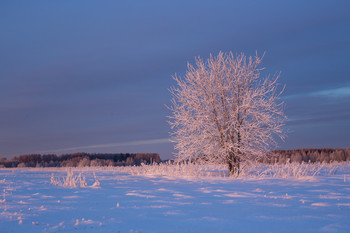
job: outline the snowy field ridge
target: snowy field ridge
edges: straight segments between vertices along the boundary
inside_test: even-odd
[[[118,232],[122,233],[139,232],[287,232],[350,232],[350,163],[316,164],[293,164],[269,165],[257,164],[243,165],[241,176],[236,179],[227,176],[226,166],[216,165],[166,164],[143,165],[136,167],[100,167],[68,168],[40,168],[0,169],[0,232]]]

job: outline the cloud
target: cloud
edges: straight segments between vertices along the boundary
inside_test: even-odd
[[[350,87],[341,87],[341,88],[325,90],[321,91],[313,92],[308,95],[312,96],[323,96],[338,97],[345,97],[350,96]]]
[[[296,118],[288,119],[286,123],[289,126],[299,125],[303,125],[307,124],[308,125],[326,122],[334,122],[347,121],[350,119],[350,115],[348,114],[342,114],[338,115],[334,115],[321,117],[313,116],[315,117],[305,118]]]
[[[281,98],[286,99],[292,99],[306,97],[325,97],[338,98],[342,98],[350,96],[350,87],[342,87],[340,88],[330,89],[326,90],[311,92],[307,93],[303,93],[291,95],[284,96]]]
[[[162,139],[157,139],[143,140],[133,141],[117,143],[100,144],[90,145],[75,147],[65,148],[50,150],[45,151],[41,151],[41,153],[51,153],[56,152],[71,151],[83,149],[105,148],[115,147],[128,146],[132,146],[147,145],[165,143],[169,143],[171,139],[167,138],[160,138]]]

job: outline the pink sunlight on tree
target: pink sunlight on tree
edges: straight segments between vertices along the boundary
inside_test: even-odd
[[[247,58],[243,53],[235,56],[231,53],[220,52],[217,56],[211,56],[205,63],[201,58],[197,57],[195,66],[188,64],[186,75],[182,78],[175,75],[173,79],[177,82],[177,86],[170,89],[173,96],[171,109],[173,114],[170,118],[170,123],[172,130],[171,134],[175,143],[176,157],[181,160],[191,160],[196,159],[212,163],[227,163],[230,175],[238,176],[240,171],[240,163],[254,160],[264,157],[270,148],[277,144],[276,138],[283,139],[285,135],[282,129],[286,117],[283,112],[284,103],[279,100],[282,91],[278,91],[278,80],[279,76],[262,78],[260,73],[263,68],[259,68],[263,57],[256,56]]]

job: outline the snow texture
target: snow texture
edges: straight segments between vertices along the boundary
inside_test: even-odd
[[[232,179],[225,177],[193,178],[182,178],[160,175],[134,176],[118,168],[82,168],[70,170],[68,175],[85,177],[86,186],[75,185],[71,187],[52,184],[50,177],[63,178],[67,176],[67,170],[57,168],[35,169],[0,169],[0,232],[115,232],[125,233],[146,232],[294,232],[350,232],[350,165],[348,164],[334,174],[323,173],[306,179],[265,177]],[[99,188],[94,188],[97,179]]]

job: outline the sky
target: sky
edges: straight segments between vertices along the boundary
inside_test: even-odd
[[[175,73],[180,76],[186,73],[187,62],[192,63],[197,56],[207,59],[211,54],[215,55],[220,51],[238,53],[242,52],[249,56],[266,53],[262,65],[266,68],[263,75],[281,73],[280,83],[287,86],[282,96],[285,106],[287,138],[279,143],[279,149],[290,149],[310,147],[350,147],[350,24],[350,1],[203,1],[87,1],[0,1],[0,157],[10,157],[21,154],[34,153],[51,153],[60,154],[80,151],[89,152],[152,152],[159,153],[163,160],[173,157],[173,145],[169,140],[170,129],[167,116],[172,114],[165,106],[170,104],[171,96],[168,89],[176,83],[171,78]]]

